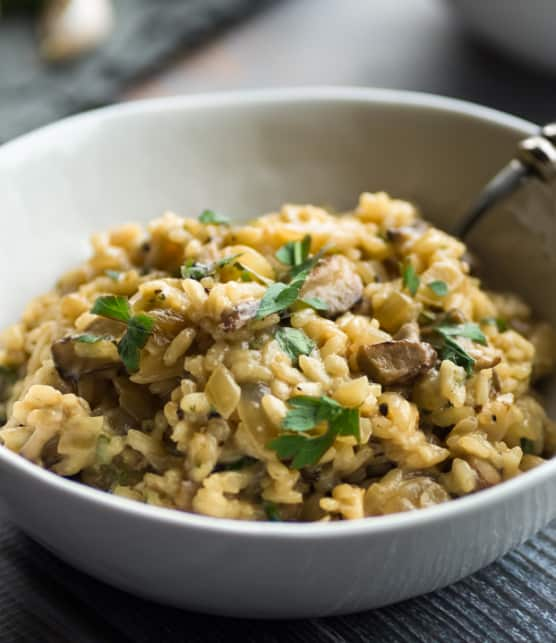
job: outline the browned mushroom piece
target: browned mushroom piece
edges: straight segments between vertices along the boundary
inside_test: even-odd
[[[239,303],[232,308],[223,312],[221,318],[221,326],[224,331],[231,332],[244,328],[251,320],[255,318],[260,302],[257,300],[248,300]]]
[[[363,297],[363,282],[348,259],[341,255],[332,255],[321,260],[308,277],[300,293],[300,298],[317,298],[323,300],[328,306],[326,314],[332,317],[337,316],[351,309]]]
[[[357,357],[359,368],[373,380],[383,385],[395,385],[407,383],[433,367],[437,359],[437,355],[431,344],[413,339],[416,331],[407,324],[399,332],[412,333],[411,338],[397,339],[371,345],[364,345],[360,347]]]
[[[51,348],[54,364],[61,378],[67,381],[76,382],[83,376],[102,371],[116,370],[121,367],[121,361],[115,345],[109,340],[104,339],[92,344],[78,342],[74,336],[68,336],[54,342]]]

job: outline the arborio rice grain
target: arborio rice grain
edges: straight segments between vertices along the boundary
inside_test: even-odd
[[[484,292],[465,260],[465,245],[421,220],[414,206],[381,193],[362,195],[355,210],[337,217],[318,207],[290,205],[237,228],[209,210],[194,220],[168,213],[143,228],[131,224],[93,237],[93,257],[61,278],[53,291],[30,302],[20,321],[0,336],[0,437],[5,447],[58,474],[136,501],[218,517],[251,520],[324,521],[359,518],[427,507],[498,484],[540,464],[556,452],[556,425],[548,419],[531,384],[554,369],[556,340],[550,325],[532,320],[528,306],[515,295]]]

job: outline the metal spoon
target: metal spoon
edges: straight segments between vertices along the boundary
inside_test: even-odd
[[[532,305],[536,313],[546,319],[556,322],[556,122],[542,128],[538,134],[525,139],[518,144],[516,155],[483,189],[472,207],[456,223],[452,232],[464,239],[479,261],[479,275],[484,277],[489,286],[498,290],[515,290]]]

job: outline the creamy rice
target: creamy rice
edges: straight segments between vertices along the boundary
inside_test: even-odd
[[[336,216],[319,207],[290,205],[242,226],[231,226],[210,211],[193,220],[168,213],[147,226],[127,225],[92,237],[93,257],[61,278],[54,290],[31,301],[20,321],[0,335],[0,412],[4,417],[0,437],[5,447],[58,474],[137,501],[217,517],[254,520],[321,521],[359,518],[427,507],[501,483],[542,463],[556,452],[556,426],[545,413],[531,384],[553,371],[556,349],[555,333],[548,324],[533,320],[528,306],[515,295],[488,293],[471,273],[464,243],[423,222],[413,205],[381,193],[365,193],[353,211]]]

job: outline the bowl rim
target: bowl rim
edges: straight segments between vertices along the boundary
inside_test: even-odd
[[[17,475],[30,476],[34,482],[52,486],[55,491],[69,494],[108,511],[121,512],[137,519],[149,520],[178,528],[194,528],[210,532],[262,537],[274,539],[335,538],[345,535],[357,536],[392,531],[403,531],[428,524],[436,524],[457,516],[486,509],[551,480],[556,481],[556,457],[522,475],[480,492],[420,510],[348,521],[303,523],[244,521],[213,517],[150,505],[108,493],[65,478],[42,468],[0,445],[0,465],[5,466]],[[513,130],[524,135],[529,135],[538,131],[538,126],[518,117],[474,103],[432,94],[399,90],[351,87],[317,86],[219,92],[141,100],[93,110],[61,120],[19,137],[0,146],[0,161],[12,155],[26,154],[29,148],[68,130],[115,118],[123,118],[133,115],[187,111],[208,107],[213,108],[251,106],[271,106],[283,104],[322,103],[380,104],[411,109],[418,108],[460,116]]]

